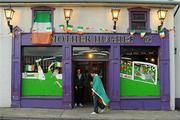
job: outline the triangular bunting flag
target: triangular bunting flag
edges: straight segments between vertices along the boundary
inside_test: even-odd
[[[113,29],[112,32],[116,32],[117,31]]]
[[[144,39],[144,37],[146,33],[145,31],[141,31],[140,35],[142,39],[143,37]]]
[[[83,26],[78,26],[77,28],[77,32],[78,34],[82,34],[83,32]]]
[[[165,33],[164,30],[161,30],[159,34],[161,39],[165,37]]]
[[[58,26],[61,27],[59,28],[63,31],[65,31],[65,28],[63,24]]]
[[[101,28],[100,27],[100,31],[104,31],[107,32],[108,30],[109,29]]]
[[[160,30],[159,35],[161,39],[165,37],[165,33],[163,28],[161,29]]]
[[[130,32],[130,36],[133,36],[135,32],[135,30],[131,30]]]
[[[73,28],[73,25],[68,25],[67,28],[67,32],[72,32]]]
[[[14,40],[15,35],[13,31],[12,33],[12,37]]]
[[[86,30],[93,29],[93,27],[89,27],[89,26],[85,28]]]

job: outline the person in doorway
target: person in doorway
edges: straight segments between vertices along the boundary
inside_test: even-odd
[[[74,78],[75,92],[75,106],[76,108],[79,104],[80,107],[83,107],[83,99],[84,101],[83,96],[83,90],[84,86],[85,76],[82,74],[80,69],[77,69],[77,73],[76,73]]]
[[[102,108],[101,109],[100,113],[104,112],[105,111],[105,107],[107,107],[109,102],[110,102],[110,100],[107,95],[104,89],[104,87],[101,80],[100,76],[98,75],[96,71],[91,71],[91,76],[93,77],[93,81],[91,83],[92,89],[93,101],[94,107],[94,111],[90,114],[95,114],[99,113],[98,111],[98,107]]]

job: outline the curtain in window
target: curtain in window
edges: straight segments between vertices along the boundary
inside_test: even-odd
[[[32,32],[32,44],[50,44],[51,42],[52,29],[51,18],[51,11],[36,11],[34,15],[34,20]]]

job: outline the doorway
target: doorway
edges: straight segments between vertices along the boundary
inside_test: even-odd
[[[87,103],[91,103],[92,105],[92,92],[90,82],[93,81],[91,76],[90,73],[92,70],[96,70],[101,78],[105,89],[108,93],[108,87],[107,83],[108,79],[108,65],[109,57],[110,51],[109,53],[110,47],[108,46],[75,46],[74,45],[72,54],[73,52],[72,60],[73,58],[72,67],[72,78],[76,78],[78,79],[73,79],[72,80],[72,100],[73,106],[75,101],[75,96],[77,96],[76,92],[75,91],[75,80],[79,79],[77,77],[77,71],[79,68],[82,74],[83,74],[85,79],[84,78],[83,83],[81,79],[81,82],[79,81],[82,85],[82,82],[84,85],[83,90],[80,88],[81,90],[80,91],[84,91],[82,93],[80,92],[80,95],[83,94],[83,100],[81,101],[85,106],[89,104]],[[76,82],[77,84],[77,81]]]
[[[74,61],[73,64],[73,78],[76,78],[74,77],[76,74],[78,69],[80,69],[82,74],[85,76],[85,79],[83,83],[84,84],[83,93],[83,104],[86,106],[90,104],[91,103],[92,105],[92,92],[90,83],[92,80],[92,78],[90,74],[91,70],[95,70],[98,71],[98,75],[100,76],[105,89],[107,92],[108,87],[107,83],[108,73],[108,61]],[[75,97],[75,96],[74,92],[72,92],[73,94],[73,102]],[[74,87],[75,87],[74,85],[74,80],[72,80],[73,82],[72,82]]]

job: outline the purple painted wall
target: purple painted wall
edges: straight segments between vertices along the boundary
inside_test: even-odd
[[[21,46],[41,46],[39,45],[31,45],[31,33],[21,33],[21,29],[17,28],[13,31],[15,32],[12,51],[13,51],[12,58],[12,107],[31,107],[54,108],[72,108],[73,99],[72,76],[72,46],[110,46],[109,69],[108,75],[109,77],[107,81],[108,85],[108,89],[107,92],[109,96],[111,101],[110,106],[111,109],[155,109],[170,110],[170,96],[169,61],[169,34],[166,30],[166,37],[161,40],[158,34],[147,34],[145,39],[151,38],[149,43],[145,42],[145,40],[141,39],[139,34],[135,34],[132,39],[133,39],[133,43],[119,43],[113,42],[120,38],[117,36],[124,36],[129,37],[129,34],[122,33],[113,34],[115,33],[89,33],[81,35],[73,34],[74,33],[69,34],[65,33],[55,33],[54,36],[62,38],[58,41],[53,41],[51,45],[43,45],[46,46],[62,46],[63,48],[63,96],[61,97],[21,97]],[[161,96],[157,97],[120,97],[120,91],[119,87],[120,83],[120,71],[119,67],[120,61],[120,46],[159,46],[160,48],[159,54],[160,58],[160,70],[161,92]],[[81,42],[77,41],[76,42],[68,41],[60,41],[63,39],[62,36],[68,36],[67,38],[74,36],[81,40]],[[91,37],[94,39],[96,35],[100,39],[104,37],[109,39],[109,42],[98,41],[94,42],[90,41]],[[88,37],[88,43],[82,41]]]

